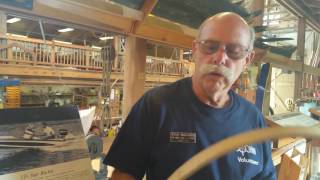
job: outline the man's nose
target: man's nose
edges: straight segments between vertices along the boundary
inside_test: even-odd
[[[219,65],[223,65],[225,64],[228,57],[226,53],[226,51],[224,47],[221,47],[217,50],[218,51],[212,54],[213,62],[215,64]]]

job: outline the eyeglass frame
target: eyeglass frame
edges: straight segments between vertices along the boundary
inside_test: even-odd
[[[237,61],[243,58],[251,51],[253,50],[251,48],[247,48],[244,46],[240,44],[234,43],[223,43],[219,41],[215,40],[201,40],[199,41],[194,41],[194,42],[199,44],[200,46],[200,48],[199,48],[202,53],[209,55],[211,55],[215,53],[220,49],[221,45],[225,46],[224,47],[224,50],[227,56],[231,59],[235,61]],[[244,50],[240,53],[242,54],[243,52],[243,56],[235,58],[231,57],[230,56],[228,52],[229,52],[227,46],[230,45],[237,45],[237,46],[242,48]],[[206,43],[207,42],[214,42],[218,43],[219,47],[213,52],[209,53],[204,51],[203,48],[204,43]]]

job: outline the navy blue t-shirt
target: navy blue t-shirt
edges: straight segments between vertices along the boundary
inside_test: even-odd
[[[111,147],[109,152],[103,163],[110,165],[139,179],[146,173],[148,179],[166,179],[179,167],[185,162],[200,151],[217,142],[230,136],[254,129],[265,127],[263,116],[255,106],[236,94],[232,91],[228,92],[231,98],[231,102],[227,107],[218,109],[210,107],[198,100],[192,90],[192,82],[191,78],[185,78],[174,83],[153,89],[146,93],[133,107],[115,140]],[[271,157],[271,146],[269,142],[265,142],[260,144],[247,145],[238,149],[219,159],[212,162],[207,166],[195,173],[190,179],[238,180],[261,179],[277,179]]]

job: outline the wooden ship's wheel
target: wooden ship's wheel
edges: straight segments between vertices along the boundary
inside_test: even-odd
[[[211,162],[228,153],[238,148],[248,144],[253,144],[261,142],[268,139],[275,139],[287,137],[302,137],[309,138],[320,139],[320,128],[316,126],[314,127],[279,127],[260,129],[244,133],[234,136],[228,138],[210,146],[206,149],[200,152],[194,156],[176,170],[174,172],[168,179],[171,180],[179,180],[186,179],[205,166]]]

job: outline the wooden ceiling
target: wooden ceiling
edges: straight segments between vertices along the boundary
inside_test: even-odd
[[[10,19],[14,17],[17,17],[21,19],[20,21],[13,23],[7,23],[7,32],[11,34],[15,34],[22,35],[26,36],[30,38],[43,39],[51,41],[54,40],[69,42],[73,44],[79,45],[96,46],[102,46],[107,42],[98,38],[113,36],[114,33],[106,31],[99,31],[95,29],[90,28],[80,27],[73,25],[51,21],[42,20],[23,17],[17,16],[8,15],[6,19]],[[65,28],[72,28],[75,30],[68,32],[59,32],[58,30]],[[44,38],[42,34],[40,22],[42,24],[44,36]]]
[[[0,9],[10,9],[19,12],[25,12],[31,14],[42,16],[45,38],[48,40],[55,39],[69,41],[75,44],[99,45],[103,45],[104,42],[99,40],[99,37],[106,36],[111,32],[136,36],[180,47],[190,48],[193,40],[196,34],[196,30],[202,21],[209,16],[222,11],[233,11],[248,19],[254,14],[248,10],[251,7],[245,6],[253,2],[246,0],[242,1],[236,0],[182,0],[150,0],[146,1],[142,0],[114,0],[110,1],[94,0],[34,0],[32,10],[27,10],[15,8],[11,6],[0,5]],[[43,38],[38,20],[27,20],[8,25],[8,31],[14,33],[22,34],[37,38]],[[97,28],[86,29],[75,27],[74,31],[66,33],[60,33],[56,30],[67,26],[68,22],[85,25]],[[45,18],[53,18],[65,24],[47,22]],[[295,0],[300,2],[313,1],[315,2],[320,0]],[[293,0],[286,0],[291,2]]]

